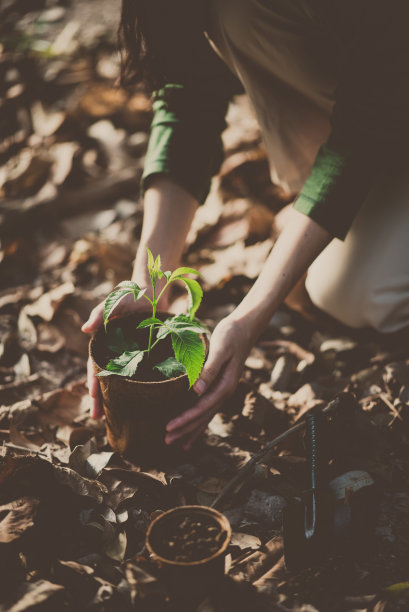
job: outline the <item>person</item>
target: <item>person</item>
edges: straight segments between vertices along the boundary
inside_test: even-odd
[[[279,305],[301,277],[308,271],[306,287],[314,304],[351,327],[371,326],[386,333],[409,325],[409,185],[406,171],[409,106],[409,41],[406,30],[407,9],[403,0],[355,0],[351,2],[310,0],[122,0],[121,31],[126,50],[122,71],[124,80],[150,82],[154,89],[154,113],[142,184],[144,192],[144,221],[132,279],[147,287],[145,245],[161,255],[165,268],[172,269],[179,265],[185,240],[197,207],[206,199],[211,177],[221,160],[220,136],[229,99],[237,88],[235,79],[227,74],[227,67],[243,85],[258,116],[270,162],[272,180],[287,192],[299,194],[257,281],[234,311],[219,322],[212,334],[207,362],[194,388],[199,398],[195,406],[167,424],[166,443],[180,441],[189,449],[236,385],[249,351]],[[102,323],[102,305],[94,309],[82,329],[89,334]],[[102,414],[97,383],[89,372],[89,387],[93,402],[93,417]],[[123,299],[117,312],[141,307]]]

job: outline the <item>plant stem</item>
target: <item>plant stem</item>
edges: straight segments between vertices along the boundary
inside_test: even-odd
[[[156,318],[156,314],[157,300],[155,300],[155,284],[153,284],[153,292],[152,303],[152,318]],[[149,335],[149,339],[147,352],[149,357],[151,349],[153,332],[154,324],[152,324],[151,326],[150,324]]]
[[[152,306],[153,304],[153,303],[151,299],[145,294],[141,297],[143,297],[148,300],[148,301]]]
[[[157,297],[157,301],[158,303],[160,299],[165,290],[166,290],[170,283],[170,281],[167,281],[166,283],[160,292],[158,298]]]

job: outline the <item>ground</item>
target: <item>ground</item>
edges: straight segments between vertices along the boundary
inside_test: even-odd
[[[188,503],[209,505],[251,456],[315,407],[324,407],[343,390],[353,394],[357,402],[353,420],[344,429],[334,421],[323,437],[331,463],[328,479],[354,469],[369,487],[356,495],[348,484],[344,504],[353,511],[353,522],[342,542],[331,543],[329,556],[313,567],[291,573],[283,563],[282,511],[306,486],[306,446],[299,432],[265,455],[246,479],[217,506],[228,516],[233,529],[226,580],[194,610],[301,610],[308,611],[407,610],[409,606],[409,469],[409,357],[407,334],[385,337],[369,330],[351,331],[310,308],[306,317],[284,305],[280,308],[248,358],[239,387],[191,453],[181,456],[177,464],[135,465],[110,452],[103,422],[91,420],[85,380],[88,338],[79,331],[90,310],[120,281],[130,276],[143,216],[138,190],[151,115],[150,102],[142,91],[126,92],[113,86],[118,75],[115,29],[120,4],[99,0],[63,2],[8,0],[0,8],[0,132],[0,194],[0,439],[0,558],[0,610],[181,610],[169,594],[161,573],[148,557],[144,544],[146,528],[157,511]],[[199,315],[211,328],[239,302],[257,276],[274,240],[272,231],[278,211],[291,199],[269,182],[267,161],[257,126],[244,95],[233,100],[224,139],[226,157],[207,202],[197,214],[184,255],[184,263],[200,269],[205,296]],[[178,312],[186,306],[182,293],[174,295],[173,307]]]

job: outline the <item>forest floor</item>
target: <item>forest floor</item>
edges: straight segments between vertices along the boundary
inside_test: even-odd
[[[176,464],[134,465],[109,451],[103,421],[90,419],[86,382],[88,339],[80,330],[89,313],[119,281],[130,277],[142,221],[142,206],[138,191],[151,117],[150,101],[142,91],[127,92],[114,86],[119,71],[115,37],[120,3],[96,0],[64,2],[40,0],[6,0],[0,8],[0,416],[0,610],[113,610],[170,611],[182,609],[168,592],[160,572],[147,555],[144,543],[147,526],[156,512],[187,503],[210,505],[230,479],[263,445],[301,419],[312,408],[328,404],[340,391],[350,391],[358,398],[354,423],[346,437],[331,436],[331,478],[350,470],[360,470],[359,478],[371,483],[371,498],[348,490],[343,503],[353,512],[353,523],[340,550],[339,541],[321,564],[295,573],[287,570],[283,562],[282,511],[306,486],[306,462],[303,436],[298,434],[268,453],[247,479],[220,506],[234,529],[225,581],[194,609],[200,612],[240,610],[349,611],[398,611],[409,610],[409,348],[407,335],[382,336],[370,330],[352,331],[310,308],[306,317],[284,305],[279,309],[247,359],[239,388],[212,421],[197,446]],[[232,102],[224,135],[225,160],[208,199],[195,218],[184,255],[184,264],[200,269],[205,298],[198,314],[211,328],[240,301],[258,275],[274,241],[271,231],[277,213],[289,200],[269,180],[268,165],[258,126],[243,95]],[[173,309],[180,313],[186,304],[182,291],[174,296]]]

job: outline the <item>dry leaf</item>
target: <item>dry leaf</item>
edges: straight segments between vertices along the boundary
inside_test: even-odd
[[[23,612],[38,609],[44,609],[52,610],[63,609],[65,597],[65,590],[63,586],[54,584],[46,580],[40,579],[33,583],[25,582],[19,587],[12,602],[8,602],[5,609],[9,612]]]
[[[68,296],[73,294],[75,290],[74,285],[70,282],[66,282],[43,294],[38,300],[31,304],[24,307],[24,313],[32,317],[37,316],[48,322],[52,320],[56,312],[66,298]]]
[[[65,118],[65,113],[61,111],[46,110],[43,104],[39,99],[31,105],[31,116],[34,130],[40,137],[50,136],[56,132],[61,126]]]
[[[116,114],[125,107],[127,99],[127,94],[121,89],[110,87],[104,84],[95,84],[90,86],[88,90],[84,95],[79,102],[79,111],[84,114],[94,118],[99,118],[110,117]]]
[[[0,544],[8,544],[19,539],[30,529],[34,526],[39,500],[32,498],[21,498],[0,507]]]

